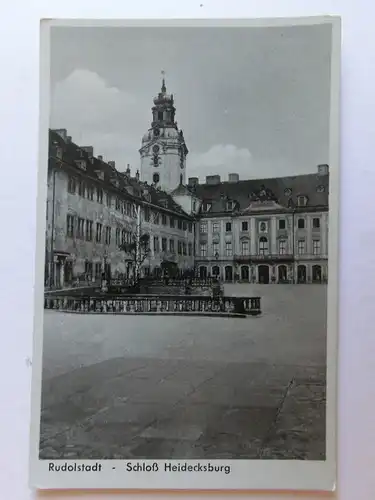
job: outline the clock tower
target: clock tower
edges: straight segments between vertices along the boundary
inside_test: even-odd
[[[172,191],[180,185],[186,183],[186,157],[188,153],[183,134],[178,128],[175,118],[175,114],[174,99],[172,94],[167,94],[164,75],[163,71],[163,76],[161,90],[154,99],[154,105],[152,108],[152,119],[151,126],[146,134],[143,136],[141,149],[139,150],[141,158],[141,181],[142,181],[168,192]]]

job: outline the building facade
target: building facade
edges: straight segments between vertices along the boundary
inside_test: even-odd
[[[51,130],[49,134],[48,185],[46,219],[46,286],[63,287],[83,275],[90,281],[96,281],[103,271],[112,276],[128,276],[140,269],[140,275],[160,274],[164,266],[168,264],[181,271],[195,268],[195,272],[202,277],[215,276],[227,282],[239,281],[254,283],[325,283],[328,279],[328,239],[329,165],[320,165],[314,174],[263,179],[240,180],[238,174],[232,172],[224,182],[218,175],[207,176],[204,184],[199,183],[198,178],[190,178],[186,184],[186,160],[188,152],[182,131],[177,128],[173,95],[167,94],[164,78],[161,89],[154,101],[151,126],[143,137],[140,152],[141,171],[132,176],[129,165],[125,172],[117,171],[115,163],[94,155],[93,147],[81,147],[72,142],[65,129]],[[136,256],[126,248],[144,235],[148,235],[149,249],[142,253],[137,245]]]
[[[329,178],[328,165],[319,165],[316,173],[302,176],[240,181],[237,174],[230,174],[228,181],[222,183],[219,176],[206,177],[206,183],[200,185],[196,178],[189,179],[190,188],[201,200],[200,216],[197,240],[196,265],[201,276],[217,276],[226,281],[237,281],[257,283],[323,283],[328,281],[328,204]]]
[[[67,286],[79,277],[85,276],[88,281],[96,281],[104,270],[113,277],[132,274],[136,266],[134,252],[125,253],[123,244],[134,242],[138,236],[146,234],[149,239],[149,252],[138,252],[141,275],[160,274],[163,264],[171,263],[181,270],[189,269],[194,266],[195,229],[193,217],[183,211],[168,193],[140,181],[138,171],[133,178],[129,168],[124,172],[119,172],[113,162],[105,162],[101,156],[95,157],[92,147],[79,147],[72,140],[65,129],[49,131],[48,181],[46,219],[45,285],[58,288]]]

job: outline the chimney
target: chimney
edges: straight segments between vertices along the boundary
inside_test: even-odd
[[[94,155],[94,150],[93,146],[85,146],[81,147],[82,150],[86,152],[89,156],[89,157],[93,157]]]
[[[131,173],[130,167],[130,164],[127,164],[127,168],[125,172],[129,177]]]
[[[67,143],[71,143],[72,141],[72,136],[67,136],[66,141]]]
[[[318,166],[318,175],[328,175],[329,171],[329,165],[327,164],[321,164],[319,165]]]
[[[228,182],[234,183],[239,182],[239,174],[235,173],[229,173],[228,178]]]
[[[206,184],[213,185],[220,184],[221,182],[221,180],[220,175],[212,175],[210,176],[206,176]]]
[[[97,159],[98,157],[98,160],[103,161],[103,156],[102,155],[98,155]]]
[[[192,177],[188,179],[188,185],[191,186],[195,186],[199,184],[199,178],[197,177]]]
[[[54,132],[58,134],[66,143],[67,140],[67,129],[54,129]]]
[[[115,161],[108,161],[108,165],[114,169],[115,169]]]
[[[139,171],[138,169],[136,172],[136,180],[139,181],[140,176]]]

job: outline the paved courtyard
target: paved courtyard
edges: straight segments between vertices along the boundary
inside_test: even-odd
[[[325,456],[326,290],[325,285],[227,285],[225,291],[227,295],[261,296],[263,313],[261,317],[244,319],[232,318],[80,315],[46,311],[45,318],[41,437],[41,459],[167,458],[309,459],[322,460]]]

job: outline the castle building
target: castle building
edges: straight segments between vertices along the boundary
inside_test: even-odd
[[[82,147],[74,143],[65,129],[49,131],[48,183],[46,219],[46,285],[61,288],[83,274],[94,282],[104,271],[113,277],[127,275],[134,272],[135,259],[124,251],[124,245],[148,234],[150,247],[139,263],[141,275],[160,274],[167,263],[182,271],[194,268],[200,277],[215,276],[227,282],[239,281],[254,283],[325,283],[328,279],[329,165],[319,165],[315,173],[290,177],[244,180],[232,172],[224,182],[218,175],[207,176],[204,184],[199,183],[198,178],[189,178],[186,183],[186,160],[188,152],[182,131],[177,127],[173,95],[167,93],[164,77],[161,90],[154,99],[151,126],[142,139],[142,145],[139,151],[141,172],[132,176],[129,165],[125,172],[119,171],[113,161],[104,161],[102,156],[94,156],[93,147]]]
[[[99,280],[103,270],[112,277],[130,275],[135,269],[134,255],[121,249],[123,244],[131,243],[137,235],[148,234],[150,250],[141,256],[141,275],[161,274],[163,265],[170,264],[183,271],[194,267],[195,231],[194,218],[183,210],[168,193],[139,180],[139,171],[132,177],[129,166],[125,172],[118,171],[113,161],[105,162],[102,156],[94,156],[93,147],[81,147],[75,144],[65,129],[50,130],[49,135],[45,245],[45,285],[62,289],[82,276],[91,281]]]
[[[196,178],[189,178],[189,188],[201,201],[198,232],[196,265],[201,276],[211,275],[217,276],[226,281],[237,281],[257,283],[325,283],[328,279],[328,217],[329,171],[328,165],[319,165],[316,173],[297,176],[250,180],[239,180],[238,174],[230,174],[227,181],[221,182],[220,176],[208,176],[205,184],[199,184]]]

